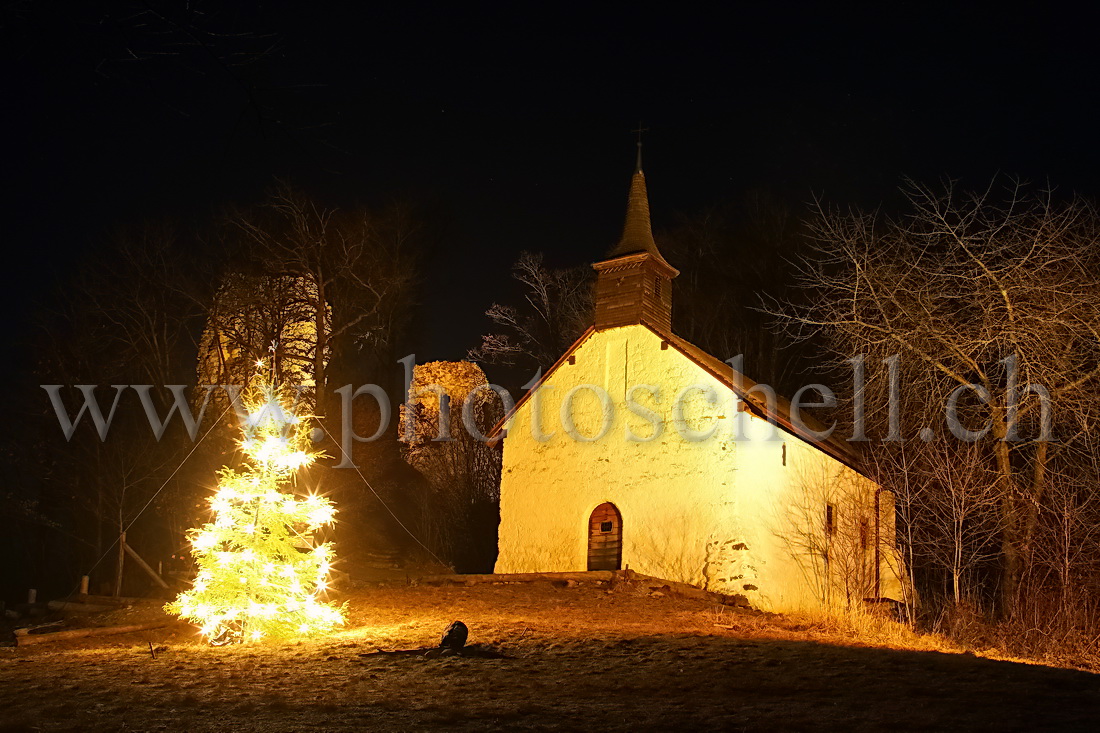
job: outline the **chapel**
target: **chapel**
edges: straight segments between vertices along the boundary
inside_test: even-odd
[[[744,376],[727,361],[705,352],[672,332],[673,282],[679,271],[661,255],[653,235],[646,181],[639,157],[630,185],[625,222],[620,240],[594,268],[596,272],[594,319],[589,327],[494,429],[503,444],[497,573],[575,571],[624,569],[744,598],[748,605],[770,611],[796,610],[845,603],[902,600],[902,568],[896,547],[893,498],[859,470],[859,460],[842,438],[816,439],[814,428],[792,418],[790,403]]]

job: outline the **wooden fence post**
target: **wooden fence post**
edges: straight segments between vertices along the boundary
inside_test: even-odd
[[[126,534],[123,530],[120,534],[118,553],[116,578],[114,592],[114,597],[121,597],[124,566],[126,551]]]
[[[128,554],[137,564],[144,571],[161,587],[165,589],[170,589],[167,584],[140,556],[133,548],[123,541],[124,552]]]

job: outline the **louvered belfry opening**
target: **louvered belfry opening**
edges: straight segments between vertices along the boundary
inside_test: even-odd
[[[646,254],[639,254],[599,263],[594,266],[598,272],[595,296],[595,327],[603,329],[644,323],[665,330],[671,330],[671,277]]]
[[[622,517],[614,504],[607,502],[595,508],[590,517],[588,525],[588,570],[620,570],[622,562]]]
[[[679,274],[661,255],[653,238],[645,176],[639,166],[632,179],[622,237],[605,260],[594,264],[597,275],[595,298],[595,325],[597,329],[603,329],[643,323],[667,330],[671,329],[672,290],[670,281]]]

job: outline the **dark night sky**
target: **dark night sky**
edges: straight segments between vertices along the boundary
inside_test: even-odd
[[[640,118],[648,128],[646,166],[656,225],[760,187],[796,203],[822,193],[831,201],[872,206],[890,198],[903,175],[929,181],[947,175],[981,183],[1000,170],[1092,195],[1100,193],[1095,19],[1062,9],[1015,14],[926,3],[881,4],[860,10],[778,3],[732,7],[722,14],[667,4],[657,13],[637,4],[596,10],[521,3],[491,13],[467,2],[443,7],[363,3],[354,12],[313,3],[190,3],[203,15],[188,14],[183,2],[8,3],[3,10],[5,253],[10,274],[2,305],[20,321],[65,276],[101,247],[105,230],[146,215],[205,216],[221,202],[254,200],[277,174],[339,201],[403,196],[425,201],[449,221],[450,247],[431,261],[422,357],[459,359],[487,325],[480,313],[507,288],[508,267],[521,249],[544,250],[560,265],[593,261],[615,240],[620,224],[633,154],[630,132]]]

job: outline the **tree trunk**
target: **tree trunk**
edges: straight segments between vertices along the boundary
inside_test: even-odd
[[[314,407],[316,414],[326,416],[324,399],[326,376],[326,367],[325,356],[328,349],[328,335],[330,327],[327,321],[327,310],[323,272],[318,272],[313,275],[316,281],[315,326],[316,330],[315,339],[314,368]]]
[[[1027,498],[1025,528],[1021,543],[1029,559],[1033,551],[1032,544],[1038,528],[1039,508],[1045,494],[1048,457],[1048,442],[1040,441],[1036,445],[1030,490]]]
[[[1011,454],[1009,444],[1004,440],[1005,428],[1003,421],[995,419],[994,424],[996,463],[1001,486],[1002,527],[1001,532],[1001,546],[1003,558],[1001,593],[1001,611],[1006,616],[1011,616],[1016,612],[1022,566],[1019,539],[1018,517],[1019,513],[1017,495],[1011,463]]]

